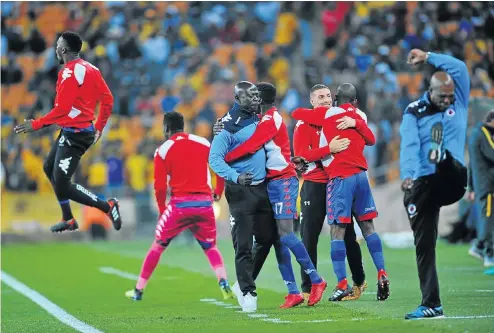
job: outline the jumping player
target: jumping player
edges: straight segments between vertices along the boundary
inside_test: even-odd
[[[261,83],[256,86],[259,90],[261,101],[261,111],[263,116],[254,133],[249,139],[230,152],[225,157],[225,161],[230,163],[246,155],[253,154],[263,147],[266,151],[267,159],[266,163],[268,184],[267,186],[269,198],[272,204],[281,242],[293,253],[297,261],[309,276],[312,283],[311,293],[307,305],[312,306],[319,302],[328,283],[319,276],[303,244],[293,233],[293,221],[296,216],[296,204],[299,186],[295,167],[291,160],[290,144],[287,129],[274,104],[276,96],[276,88],[270,83]],[[295,306],[304,302],[304,298],[297,288],[292,270],[293,281],[286,281],[289,291],[285,303],[281,307],[286,308]]]
[[[115,229],[120,230],[122,223],[118,201],[114,198],[107,201],[102,200],[79,184],[71,184],[71,179],[76,170],[81,158],[88,149],[98,141],[112,111],[113,103],[113,97],[98,68],[80,58],[79,53],[82,46],[82,40],[79,35],[73,32],[64,32],[57,41],[56,54],[60,64],[64,64],[63,70],[59,72],[56,88],[57,93],[54,107],[50,112],[39,119],[34,120],[30,119],[14,128],[16,134],[32,132],[54,124],[61,126],[61,131],[44,164],[43,168],[53,187],[62,210],[62,221],[51,227],[52,232],[74,231],[78,229],[78,225],[73,216],[69,199],[84,205],[98,208],[109,216]],[[98,101],[101,102],[100,112],[96,122],[93,126],[94,110]]]
[[[338,135],[351,141],[347,149],[323,159],[322,163],[329,178],[327,189],[327,219],[331,229],[331,257],[338,282],[330,301],[338,301],[351,294],[347,281],[345,261],[346,255],[346,248],[344,243],[345,229],[346,225],[350,223],[352,214],[356,216],[359,225],[366,240],[368,248],[378,271],[378,283],[377,300],[386,300],[389,296],[389,281],[385,270],[382,246],[380,238],[374,230],[373,219],[378,216],[366,173],[367,163],[363,155],[365,145],[375,145],[375,137],[365,122],[356,111],[356,90],[353,85],[346,83],[339,86],[335,95],[335,106],[330,108],[322,107],[312,109],[297,109],[292,114],[293,118],[318,126],[322,126],[323,132],[321,136],[320,146],[327,146],[330,141]]]
[[[208,160],[210,144],[207,139],[194,135],[184,133],[184,120],[182,114],[175,112],[165,113],[164,122],[165,135],[166,141],[155,151],[155,175],[154,188],[160,214],[160,218],[156,228],[156,237],[144,261],[135,289],[126,292],[126,296],[134,300],[141,300],[146,286],[163,253],[173,239],[183,231],[190,229],[205,253],[218,279],[219,286],[225,300],[233,297],[227,278],[222,256],[216,245],[216,231],[215,220],[212,203],[213,199],[211,188],[211,176],[209,171]],[[218,176],[216,189],[223,189],[224,181]],[[166,205],[167,189],[169,185],[172,199]],[[188,154],[188,158],[183,158],[184,153]],[[220,197],[221,193],[215,193],[216,197]]]

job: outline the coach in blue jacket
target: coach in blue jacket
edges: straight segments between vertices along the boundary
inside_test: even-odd
[[[248,157],[229,164],[224,161],[226,154],[250,138],[256,129],[259,118],[256,113],[260,104],[259,91],[253,83],[242,81],[235,86],[235,105],[221,120],[225,128],[215,136],[210,150],[209,163],[215,173],[226,180],[225,196],[229,205],[231,230],[235,253],[236,272],[239,285],[243,295],[242,304],[242,310],[248,312],[255,311],[257,307],[257,300],[256,287],[253,275],[254,264],[252,256],[253,242],[253,236],[258,220],[267,221],[272,221],[272,209],[268,198],[265,180],[266,174],[266,154],[263,148]],[[272,222],[262,227],[275,226]],[[268,251],[272,244],[268,244]],[[264,255],[262,261],[266,260]]]
[[[418,100],[410,104],[404,112],[401,128],[400,170],[402,182],[402,189],[405,193],[404,203],[415,239],[416,255],[422,298],[422,303],[416,310],[407,314],[404,319],[415,319],[443,317],[443,310],[439,293],[439,286],[436,265],[436,243],[440,208],[454,203],[461,199],[465,193],[467,184],[467,171],[464,160],[470,88],[469,75],[465,63],[451,56],[414,49],[408,54],[408,63],[413,66],[425,63],[432,65],[438,70],[431,78],[429,90]]]

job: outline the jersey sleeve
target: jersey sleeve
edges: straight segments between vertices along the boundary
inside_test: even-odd
[[[416,168],[419,163],[420,155],[420,147],[419,134],[416,116],[405,111],[400,129],[401,140],[400,149],[400,173],[401,179],[414,178]]]
[[[168,175],[168,171],[166,161],[160,156],[159,151],[160,148],[158,148],[155,153],[154,160],[154,183],[155,195],[156,199],[159,209],[160,215],[163,213],[166,207],[167,189]]]
[[[265,115],[261,120],[252,136],[247,140],[226,155],[225,160],[228,163],[236,160],[244,156],[249,154],[253,154],[264,146],[264,145],[275,137],[279,130],[283,121],[281,116],[278,112],[274,112],[273,115]]]
[[[108,86],[99,70],[95,72],[97,72],[98,84],[99,100],[101,104],[99,114],[95,124],[95,128],[100,131],[102,131],[106,125],[109,118],[112,112],[114,100],[113,96]]]
[[[328,107],[318,107],[313,109],[299,108],[295,109],[292,113],[292,117],[297,120],[300,120],[306,123],[318,126],[323,126],[323,125]]]
[[[225,130],[223,130],[214,137],[211,147],[209,155],[209,164],[215,173],[226,180],[236,183],[239,175],[237,171],[229,166],[224,160],[227,153],[231,145],[232,137],[231,133]]]
[[[356,123],[355,127],[365,141],[366,145],[368,146],[372,146],[376,143],[376,139],[373,133],[368,126],[365,120],[360,117],[362,116],[356,115],[355,119]]]
[[[74,103],[79,93],[79,84],[77,80],[73,71],[68,71],[65,69],[63,74],[63,78],[60,84],[57,94],[55,107],[48,113],[42,117],[38,119],[33,121],[32,125],[34,130],[38,130],[46,126],[49,126],[55,123],[60,119],[64,117],[69,114],[72,109]]]
[[[314,162],[322,159],[330,154],[329,146],[326,146],[318,148],[312,148],[311,145],[311,129],[308,124],[303,123],[296,126],[293,138],[294,156],[302,157],[309,162]]]

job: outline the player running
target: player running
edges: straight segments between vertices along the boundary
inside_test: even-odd
[[[309,163],[307,171],[303,173],[304,182],[301,191],[301,226],[300,230],[302,241],[305,246],[314,265],[317,269],[317,245],[326,215],[326,187],[329,180],[321,162],[322,158],[327,158],[332,154],[338,153],[348,148],[350,139],[336,137],[332,139],[329,146],[319,147],[322,128],[298,120],[295,128],[293,138],[293,147],[295,156],[303,157]],[[347,228],[344,238],[348,262],[352,275],[353,285],[351,294],[343,298],[342,301],[359,299],[367,286],[362,260],[362,256],[360,246],[357,239],[353,223]],[[317,84],[310,89],[310,102],[314,108],[321,106],[331,107],[333,101],[330,89],[322,84]],[[302,291],[305,299],[309,295],[311,286],[309,277],[301,269],[302,283]],[[365,120],[367,115],[357,108],[356,112]]]
[[[263,116],[252,136],[225,156],[225,161],[230,163],[247,155],[256,153],[260,149],[265,148],[267,157],[266,167],[268,183],[267,187],[269,198],[273,207],[274,213],[281,242],[293,253],[297,261],[308,275],[312,283],[311,293],[308,302],[308,306],[313,306],[319,302],[328,283],[319,276],[303,244],[293,232],[293,221],[296,217],[296,202],[298,195],[299,185],[294,164],[291,161],[290,145],[287,128],[283,121],[274,104],[276,96],[276,89],[272,84],[266,83],[257,84],[262,103],[261,110]],[[303,303],[304,299],[297,287],[292,269],[290,264],[290,274],[283,277],[289,290],[282,308],[289,308]]]
[[[345,263],[346,251],[344,240],[346,225],[351,223],[351,216],[355,215],[367,243],[368,248],[378,272],[378,283],[377,300],[386,300],[389,296],[389,282],[384,265],[384,259],[381,240],[374,229],[373,220],[377,216],[377,212],[367,177],[367,163],[363,155],[364,145],[375,145],[375,137],[365,122],[356,111],[356,89],[352,84],[344,83],[338,87],[335,97],[335,106],[330,108],[322,107],[312,109],[297,109],[292,114],[293,118],[318,126],[322,126],[323,131],[320,142],[320,147],[327,146],[329,141],[338,136],[350,139],[350,144],[347,149],[323,159],[322,163],[329,178],[329,182],[327,186],[327,219],[331,229],[331,257],[338,282],[330,301],[338,301],[351,294],[352,290],[348,286]]]
[[[146,286],[163,253],[173,239],[183,231],[190,229],[203,249],[216,276],[224,299],[234,298],[228,282],[222,256],[216,245],[216,231],[215,220],[212,203],[211,178],[208,163],[210,144],[207,139],[194,135],[184,133],[184,120],[182,114],[175,112],[165,113],[164,120],[165,142],[156,150],[154,160],[155,167],[154,184],[156,198],[160,214],[160,218],[156,228],[156,237],[144,261],[135,289],[128,291],[125,295],[134,300],[141,300]],[[216,189],[223,189],[224,181],[218,176]],[[171,199],[166,203],[168,185],[170,187]],[[187,158],[183,158],[185,152],[187,152]],[[220,193],[216,193],[216,197],[220,197]]]
[[[59,72],[56,88],[57,93],[54,108],[47,114],[36,120],[30,119],[15,127],[14,131],[18,134],[32,132],[54,124],[61,126],[61,131],[46,160],[43,168],[53,187],[62,211],[62,221],[51,227],[52,232],[74,231],[78,229],[78,225],[73,216],[69,199],[84,205],[98,208],[109,216],[116,231],[121,228],[122,222],[117,199],[113,198],[107,201],[102,200],[79,184],[71,183],[71,179],[76,170],[81,158],[90,147],[98,141],[112,111],[113,103],[113,97],[98,68],[80,58],[79,52],[82,46],[82,40],[79,35],[73,32],[64,32],[57,41],[56,48],[56,55],[60,63],[65,65],[63,70]],[[101,102],[100,112],[96,122],[93,126],[94,110],[98,101]]]

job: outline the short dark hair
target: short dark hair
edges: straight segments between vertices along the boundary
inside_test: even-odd
[[[317,84],[315,85],[310,89],[310,93],[312,93],[318,90],[323,89],[328,89],[330,88],[323,84]]]
[[[77,33],[69,31],[65,31],[67,32],[63,32],[61,36],[65,41],[70,51],[74,52],[79,53],[82,48],[82,46],[83,42],[81,38]]]
[[[256,85],[259,91],[259,95],[264,104],[274,104],[276,99],[276,88],[273,84],[265,82],[262,82]]]
[[[183,115],[177,112],[173,111],[171,112],[165,113],[164,118],[163,124],[168,127],[169,130],[173,132],[180,131],[184,129],[184,119]]]

